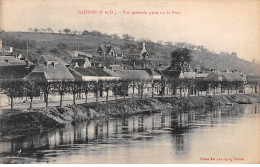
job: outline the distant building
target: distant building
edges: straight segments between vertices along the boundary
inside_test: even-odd
[[[219,77],[216,73],[212,72],[207,72],[209,73],[197,73],[195,77],[195,79],[200,80],[215,81],[219,81]]]
[[[76,79],[76,80],[89,81],[97,81],[95,82],[102,81],[106,81],[117,80],[121,77],[116,76],[112,76],[108,73],[102,69],[100,68],[96,68],[92,67],[84,68],[74,67],[76,68],[69,68],[69,69],[72,74]]]
[[[32,80],[47,80],[48,82],[63,81],[71,81],[75,80],[75,79],[68,69],[67,67],[71,66],[70,65],[59,58],[51,55],[41,55],[38,60],[38,64],[30,74],[27,75],[25,79]]]
[[[98,49],[97,50],[98,55],[101,56],[105,57],[106,56],[110,56],[114,57],[118,59],[123,59],[124,55],[123,51],[118,47],[114,46],[111,46],[106,44],[104,45],[99,45]]]
[[[9,56],[0,56],[0,80],[18,79],[22,79],[27,75],[35,68],[35,64],[28,60],[25,60],[21,55],[17,57]]]
[[[142,47],[142,48],[133,47],[129,49],[129,51],[127,53],[126,58],[129,59],[147,59],[149,58],[149,54],[147,50],[146,49],[145,42],[143,42]]]

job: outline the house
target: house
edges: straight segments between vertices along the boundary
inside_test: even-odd
[[[32,72],[35,67],[35,64],[31,63],[28,63],[26,64],[7,65],[0,65],[0,81],[10,80],[15,79],[22,79],[27,76],[30,72]]]
[[[222,80],[225,81],[243,81],[243,80],[240,73],[238,72],[222,72],[222,76],[223,76]]]
[[[195,72],[184,72],[183,74],[183,78],[188,79],[195,79],[196,78],[196,74],[198,73]]]
[[[181,71],[173,70],[156,70],[156,72],[157,72],[161,75],[162,79],[162,80],[166,81],[168,80],[172,80],[178,78],[180,78],[181,74],[182,76]]]
[[[196,80],[200,80],[215,81],[221,81],[219,79],[219,75],[215,74],[217,73],[212,72],[209,72],[205,73],[197,73],[195,77]]]
[[[35,64],[28,60],[26,60],[20,57],[14,58],[16,57],[8,56],[0,56],[0,80],[18,79],[22,79],[26,76],[35,68]]]
[[[98,49],[97,50],[98,55],[101,56],[111,56],[116,58],[117,59],[123,59],[124,55],[123,51],[118,47],[114,46],[111,46],[106,44],[104,45],[99,45]]]
[[[110,46],[106,44],[104,45],[99,45],[98,49],[97,50],[98,55],[101,56],[109,56],[107,55],[111,56],[115,56],[116,52],[115,54],[115,50],[113,46]]]
[[[85,68],[75,67],[73,68],[69,68],[70,71],[74,77],[80,80],[85,81],[97,81],[95,82],[102,81],[108,81],[117,80],[120,78],[116,76],[112,76],[108,73],[102,69],[100,68],[91,67]]]
[[[153,69],[137,69],[139,70],[143,70],[147,72],[150,76],[152,80],[161,80],[161,75]]]
[[[85,58],[79,57],[73,57],[70,64],[71,64],[71,67],[83,67],[84,68],[91,67],[91,63],[89,59],[86,57]]]
[[[143,42],[142,47],[143,48],[131,47],[128,51],[126,57],[128,59],[147,59],[149,58],[149,54],[147,50],[146,51],[145,42]]]
[[[260,90],[260,75],[249,75],[245,78],[247,78],[247,83],[255,83],[254,87],[255,91],[253,92],[258,93]]]
[[[90,59],[93,58],[92,54],[80,51],[69,51],[69,53],[72,57],[73,58],[77,58],[81,57],[82,58],[86,58],[86,57]]]
[[[38,77],[44,77],[48,82],[63,81],[74,81],[75,79],[70,72],[67,67],[70,65],[68,64],[59,58],[51,55],[41,55],[38,60],[38,64],[34,69],[26,78],[27,79],[33,79],[37,80],[37,77],[39,80],[43,79]]]

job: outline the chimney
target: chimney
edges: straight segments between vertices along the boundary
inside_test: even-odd
[[[26,68],[29,68],[30,66],[30,64],[28,60],[25,60],[26,66]]]
[[[45,60],[44,64],[47,68],[48,66],[48,62],[46,61]]]
[[[55,62],[51,62],[51,64],[55,69]]]
[[[9,52],[9,53],[13,53],[13,47],[10,47]]]

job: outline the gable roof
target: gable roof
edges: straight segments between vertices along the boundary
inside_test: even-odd
[[[43,57],[48,61],[55,61],[59,63],[61,65],[69,66],[67,65],[70,65],[58,57],[57,56],[53,56],[49,54],[43,54],[45,55],[41,55],[39,58]]]
[[[158,70],[157,72],[163,76],[163,78],[168,79],[170,80],[175,78],[179,78],[181,72],[180,71],[172,70],[164,70],[162,71]]]
[[[79,58],[81,57],[77,58],[79,57],[75,58],[72,59],[70,64],[73,66],[77,65],[75,64],[78,63],[79,67],[83,67],[86,61],[85,58]]]
[[[56,64],[55,66],[49,65],[47,66],[42,64],[38,64],[33,71],[34,72],[44,72],[47,80],[55,81],[70,80],[74,80],[74,78],[67,68],[64,65],[60,64]]]
[[[24,79],[30,81],[31,81],[46,82],[47,80],[44,72],[42,71],[34,71],[36,72],[32,72],[27,75]]]

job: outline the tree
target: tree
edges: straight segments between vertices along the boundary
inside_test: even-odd
[[[174,44],[170,41],[165,42],[166,45],[172,45]]]
[[[111,37],[113,39],[119,39],[121,38],[117,35],[119,34],[112,34]]]
[[[54,31],[49,27],[45,30],[49,33],[53,33]]]
[[[63,96],[68,90],[68,82],[66,81],[58,81],[54,83],[55,90],[59,93],[60,97],[60,106],[62,106]]]
[[[40,28],[40,32],[43,33],[46,31],[44,28]]]
[[[114,81],[107,81],[103,83],[104,88],[106,93],[106,102],[108,102],[108,98],[109,90],[111,89],[112,83]]]
[[[15,80],[11,79],[7,81],[3,81],[1,84],[1,88],[6,95],[11,99],[11,108],[12,110],[14,105],[13,101],[14,97],[18,97],[22,95],[24,91],[24,81],[22,80]]]
[[[187,48],[179,48],[175,49],[171,54],[172,58],[171,64],[171,68],[177,70],[182,70],[180,71],[184,72],[185,68],[189,65],[192,60],[191,54],[191,50]]]
[[[38,28],[34,28],[33,31],[37,33],[38,31],[39,33],[39,29]]]
[[[32,32],[33,30],[30,26],[28,29],[28,32]]]
[[[67,28],[65,28],[64,30],[63,28],[63,32],[67,34],[71,33],[71,30]]]
[[[67,44],[60,42],[62,43],[58,43],[56,47],[58,48],[56,49],[62,50],[67,48],[68,47]]]
[[[33,98],[37,96],[40,96],[40,82],[36,81],[29,81],[25,82],[25,88],[27,93],[27,97],[28,95],[30,99],[30,109],[32,108]]]
[[[135,37],[131,36],[128,34],[123,34],[122,37],[124,40],[129,41],[134,41]]]
[[[51,89],[52,83],[45,81],[43,82],[41,82],[41,87],[40,85],[41,89],[41,90],[44,94],[44,100],[46,104],[46,107],[48,107],[48,97],[50,93]]]
[[[137,87],[137,82],[134,80],[132,80],[129,85],[131,88],[132,86],[132,98],[134,98],[135,90],[134,92],[136,85]]]
[[[80,81],[71,81],[67,82],[69,90],[73,95],[73,103],[75,106],[76,102],[76,95],[79,91],[82,84],[82,82]]]
[[[90,33],[86,30],[85,29],[82,33],[82,35],[88,35]]]
[[[85,98],[86,96],[85,103],[87,103],[87,98],[88,100],[87,96],[91,88],[91,85],[89,81],[83,81],[83,89],[82,87],[84,94],[85,92]]]

